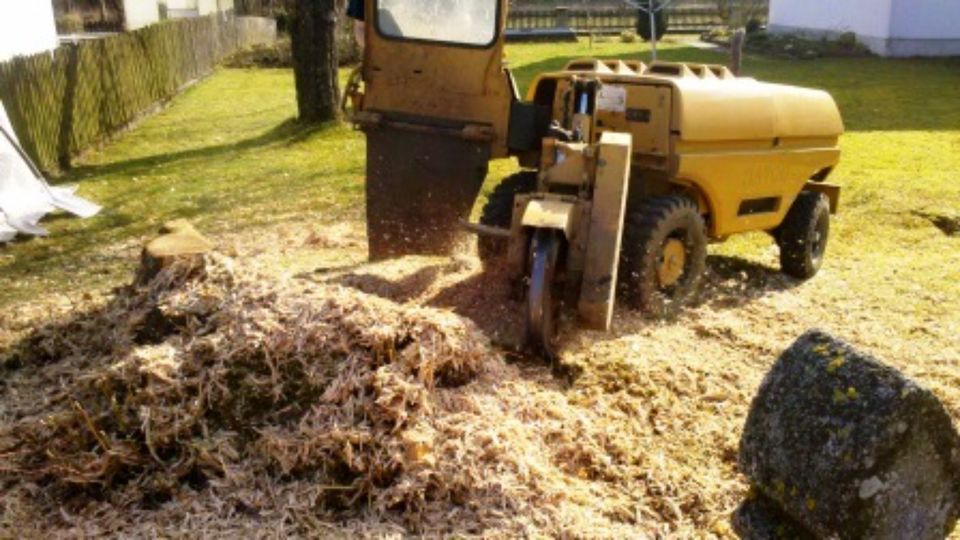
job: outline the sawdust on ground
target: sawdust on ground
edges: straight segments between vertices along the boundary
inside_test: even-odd
[[[346,225],[321,231],[275,230],[255,243],[226,238],[220,240],[232,257],[212,256],[204,269],[173,267],[147,287],[54,302],[0,318],[8,361],[0,393],[0,473],[3,492],[0,525],[6,534],[221,536],[338,535],[439,535],[605,537],[730,537],[729,516],[747,490],[735,467],[737,443],[751,397],[767,368],[787,345],[809,327],[823,327],[873,353],[935,390],[956,418],[960,417],[960,351],[956,320],[930,320],[877,307],[844,291],[842,274],[827,270],[801,285],[762,263],[712,257],[703,304],[672,321],[653,322],[619,308],[612,333],[581,331],[565,320],[561,362],[580,374],[571,381],[555,377],[546,365],[513,352],[523,328],[515,292],[496,272],[483,273],[472,255],[363,263],[362,233]]]

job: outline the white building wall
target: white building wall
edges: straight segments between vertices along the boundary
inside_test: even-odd
[[[125,17],[125,30],[131,31],[159,22],[160,18],[159,5],[158,0],[123,0],[123,5]]]
[[[891,15],[890,39],[887,53],[892,56],[960,56],[960,0],[896,0]]]
[[[167,16],[170,18],[178,18],[195,17],[199,15],[197,7],[198,0],[166,0],[167,12]]]
[[[960,55],[960,0],[770,0],[769,29],[773,32],[795,32],[811,34],[815,36],[835,36],[845,32],[855,32],[859,41],[878,54],[886,56],[931,56]]]
[[[853,32],[862,35],[884,38],[888,35],[891,9],[892,3],[896,0],[772,0],[770,4],[769,25],[773,26],[834,32],[838,33]]]
[[[220,11],[226,11],[234,9],[234,4],[233,0],[167,0],[168,12],[175,16],[203,16]]]
[[[44,51],[55,49],[58,45],[52,2],[48,1],[28,0],[1,0],[0,5],[0,61],[5,61],[15,56],[35,54]]]
[[[169,10],[196,10],[197,6],[198,0],[165,0]]]
[[[218,5],[217,0],[197,0],[197,7],[199,15],[204,16],[218,11]]]
[[[960,0],[896,0],[894,4],[891,19],[891,37],[898,38],[923,39],[960,39]]]

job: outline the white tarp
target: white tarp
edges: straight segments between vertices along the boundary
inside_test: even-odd
[[[58,187],[49,186],[44,179],[31,165],[23,155],[3,105],[0,102],[0,242],[9,242],[18,232],[28,234],[45,236],[47,232],[39,225],[39,221],[47,214],[59,208],[83,218],[91,217],[99,212],[101,208],[97,205],[75,195],[76,186]]]

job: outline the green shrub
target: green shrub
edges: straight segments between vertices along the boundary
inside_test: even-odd
[[[649,41],[652,36],[650,25],[650,19],[648,13],[642,9],[637,9],[637,32],[644,40]],[[662,9],[656,12],[655,19],[655,26],[657,39],[659,39],[667,33],[668,29],[668,21],[666,11]],[[659,0],[653,2],[654,9],[658,8],[662,2]],[[646,0],[640,0],[645,9],[648,5]]]
[[[638,36],[636,32],[632,30],[624,30],[620,35],[620,41],[623,43],[633,43],[638,40]]]
[[[58,33],[65,34],[70,34],[82,32],[84,29],[84,19],[80,14],[70,12],[57,17],[56,22],[56,26]]]
[[[354,20],[342,14],[338,17],[336,28],[336,42],[339,65],[351,65],[359,63],[361,59],[361,49],[355,38],[354,29]]]
[[[843,49],[852,50],[856,49],[858,44],[857,35],[853,32],[844,32],[837,37],[834,41],[837,46]]]
[[[795,34],[772,34],[761,30],[750,35],[746,41],[745,47],[752,51],[774,56],[804,59],[835,56],[864,56],[870,54],[869,50],[864,46],[856,41],[856,36],[852,33],[846,33],[839,36],[835,39],[822,38],[818,39],[811,39],[806,36]]]
[[[277,21],[277,29],[279,34],[289,34],[291,17],[286,7],[275,7],[272,12],[272,17]]]
[[[755,45],[763,45],[773,41],[777,40],[776,36],[770,34],[762,31],[759,31],[749,35],[748,42]]]
[[[233,68],[293,68],[290,38],[283,38],[272,44],[257,44],[246,48],[235,53],[224,62],[225,66]]]
[[[728,27],[723,26],[711,28],[700,35],[700,40],[707,42],[721,45],[725,45],[729,44],[731,33]]]

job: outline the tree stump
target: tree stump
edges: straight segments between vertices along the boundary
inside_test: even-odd
[[[201,234],[187,220],[174,220],[164,224],[160,231],[162,235],[147,243],[142,251],[140,268],[137,273],[136,283],[142,285],[152,280],[162,269],[175,260],[186,258],[194,259],[201,264],[203,255],[210,252],[214,246],[208,239]]]
[[[740,444],[739,465],[756,489],[779,506],[781,510],[818,537],[942,539],[949,533],[957,520],[960,491],[960,440],[948,413],[934,395],[887,366],[818,330],[808,332],[784,352],[765,378],[751,406]]]

